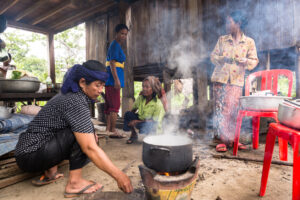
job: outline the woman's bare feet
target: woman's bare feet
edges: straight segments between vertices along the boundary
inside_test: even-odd
[[[58,173],[57,170],[58,166],[57,168],[57,165],[45,171],[44,174],[47,178],[52,179],[57,179],[64,176],[62,173]]]
[[[94,193],[95,192],[103,187],[101,184],[95,183],[96,182],[86,180],[82,178],[82,168],[78,168],[80,169],[70,170],[70,174],[68,182],[65,188],[65,197],[74,197],[79,195],[82,194]]]
[[[104,186],[98,183],[92,182],[94,181],[90,181],[83,179],[79,179],[81,180],[71,181],[69,180],[67,184],[65,189],[65,193],[71,194],[75,194],[81,192],[83,189],[84,191],[82,193],[84,194],[93,193],[102,188]],[[88,187],[88,186],[92,186],[85,190],[84,189]]]

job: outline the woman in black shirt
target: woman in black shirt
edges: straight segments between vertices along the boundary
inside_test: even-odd
[[[120,189],[124,192],[129,193],[133,190],[130,180],[125,174],[114,165],[103,151],[97,144],[89,108],[89,104],[99,96],[108,77],[105,66],[97,61],[90,60],[80,65],[75,65],[67,72],[65,81],[62,87],[61,93],[57,95],[48,102],[29,125],[27,131],[20,135],[15,154],[17,163],[22,170],[32,172],[43,171],[46,173],[39,179],[32,182],[36,185],[42,185],[51,183],[64,175],[57,173],[57,164],[68,158],[70,165],[70,174],[68,182],[65,189],[65,197],[74,197],[84,193],[92,193],[102,188],[102,185],[94,182],[83,179],[81,175],[82,167],[88,163],[89,159],[100,169],[106,172],[116,180]]]

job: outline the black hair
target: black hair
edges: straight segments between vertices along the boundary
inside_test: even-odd
[[[248,21],[244,13],[239,10],[237,10],[232,12],[228,15],[233,19],[233,21],[236,23],[240,25],[240,29],[244,31],[244,28],[247,26],[248,22]]]
[[[89,60],[85,62],[81,65],[83,66],[90,70],[97,71],[106,72],[106,68],[105,65],[96,60]]]
[[[84,67],[90,70],[103,72],[107,72],[106,67],[105,65],[96,60],[89,60],[85,62],[81,65]],[[86,84],[88,85],[94,81],[90,81],[86,80]]]
[[[0,33],[3,33],[5,30],[7,26],[7,21],[5,16],[4,15],[0,15]]]
[[[115,31],[117,33],[119,33],[121,30],[126,29],[128,32],[129,30],[129,28],[124,24],[118,24],[117,26],[116,24]]]

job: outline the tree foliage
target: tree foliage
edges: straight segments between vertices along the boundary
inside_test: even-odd
[[[42,48],[47,49],[47,37],[41,34],[14,29],[7,29],[6,32],[1,35],[6,44],[6,50],[12,55],[12,59],[17,68],[27,71],[39,78],[40,81],[45,82],[48,75],[49,69],[48,55],[43,55],[37,50],[33,51],[33,48]],[[77,63],[82,63],[85,58],[85,32],[84,23],[78,26],[55,35],[55,48],[56,82],[62,82],[63,76],[67,69]],[[36,53],[33,56],[32,53]]]

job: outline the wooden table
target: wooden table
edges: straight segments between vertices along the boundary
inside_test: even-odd
[[[58,93],[0,93],[0,101],[11,102],[28,102],[28,104],[30,104],[34,101],[48,101]]]

